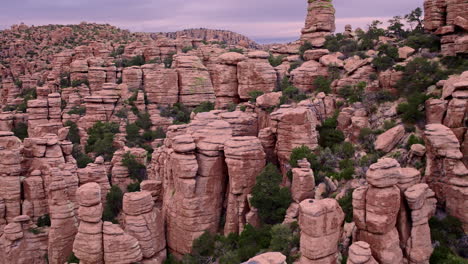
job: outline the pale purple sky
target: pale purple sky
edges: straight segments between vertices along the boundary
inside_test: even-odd
[[[8,28],[10,25],[22,22],[29,25],[60,24],[75,24],[84,21],[110,24],[133,31],[153,32],[182,30],[188,28],[197,28],[201,27],[231,30],[245,35],[259,42],[288,41],[297,39],[303,26],[307,8],[307,0],[160,0],[1,0],[0,19],[0,29]],[[417,7],[422,7],[424,0],[333,0],[337,12],[336,16],[337,32],[342,31],[345,24],[352,24],[353,28],[364,27],[373,20],[377,19],[385,21],[393,16],[406,14]]]

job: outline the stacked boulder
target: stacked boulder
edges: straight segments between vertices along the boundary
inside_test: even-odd
[[[444,206],[449,214],[458,218],[462,222],[465,232],[468,231],[468,179],[467,181],[468,171],[466,165],[462,162],[463,154],[460,150],[460,144],[457,138],[451,129],[441,124],[430,124],[425,127],[424,136],[427,153],[425,178],[427,183],[434,191],[440,205]]]
[[[152,196],[150,192],[143,191],[141,192],[125,193],[123,200],[123,215],[125,230],[127,234],[137,239],[140,246],[144,261],[153,261],[150,263],[162,263],[166,256],[166,246],[164,218],[160,209],[156,208]]]
[[[344,218],[344,214],[340,206],[336,200],[328,198],[321,200],[306,199],[300,203],[299,218],[299,225],[301,230],[300,241],[300,247],[301,257],[299,261],[300,264],[331,263],[336,263],[338,259],[338,244],[342,234]]]
[[[240,61],[237,65],[238,92],[240,99],[251,99],[251,92],[258,92],[267,93],[272,92],[275,90],[277,83],[277,76],[275,71],[268,61],[269,53],[262,51],[256,51],[247,53],[247,60]]]
[[[124,232],[120,227],[109,222],[102,222],[101,218],[103,210],[101,200],[100,186],[96,183],[87,183],[79,188],[77,192],[78,200],[80,206],[78,212],[80,220],[78,231],[73,244],[73,251],[76,257],[80,259],[80,263],[90,264],[103,263],[113,263],[122,264],[138,262],[142,260],[143,256],[138,240],[132,236]]]
[[[424,11],[425,15],[424,22],[424,29],[433,32],[435,34],[441,36],[442,50],[442,54],[445,56],[455,56],[458,54],[466,54],[468,51],[468,35],[466,34],[468,30],[468,3],[463,0],[425,0],[424,5]]]
[[[292,150],[297,147],[306,146],[314,150],[318,145],[316,127],[317,121],[315,116],[311,110],[303,107],[293,108],[287,106],[283,106],[271,114],[272,123],[271,126],[272,130],[276,135],[276,144],[275,151],[279,161],[284,176],[289,169],[289,160]]]
[[[324,45],[326,36],[331,35],[331,33],[335,31],[335,10],[331,1],[323,0],[308,0],[308,11],[306,19],[305,26],[302,30],[301,41],[311,43],[315,47],[321,47]]]
[[[48,230],[44,228],[38,228],[31,220],[29,216],[25,215],[21,215],[16,217],[4,228],[4,232],[0,232],[0,264],[22,264],[29,263],[44,264],[49,263],[44,256],[47,255],[47,246]]]
[[[209,101],[210,102],[215,102],[215,96],[213,86],[208,69],[202,64],[201,60],[197,56],[187,55],[178,55],[174,57],[174,66],[177,70],[179,83],[179,101],[185,105],[190,106],[196,106],[203,102]]]
[[[239,103],[239,91],[238,93],[239,86],[237,74],[238,70],[238,66],[239,62],[243,61],[247,58],[245,56],[239,53],[235,52],[228,52],[216,58],[213,64],[211,64],[209,68],[213,84],[213,86],[216,98],[216,108],[218,109],[227,107],[230,104],[235,104]]]
[[[227,168],[224,158],[223,151],[225,143],[232,137],[232,130],[230,125],[212,113],[198,113],[189,125],[170,126],[163,146],[155,150],[153,154],[153,165],[148,179],[163,182],[164,197],[163,202],[163,211],[166,217],[167,237],[168,247],[177,257],[191,252],[192,242],[206,231],[216,232],[220,220],[227,177]]]
[[[357,240],[365,242],[369,244],[373,255],[379,263],[402,263],[405,258],[411,263],[426,263],[430,258],[432,251],[430,234],[423,233],[431,216],[435,213],[435,201],[433,192],[425,185],[420,185],[420,173],[414,168],[402,168],[396,160],[388,158],[382,158],[376,163],[371,165],[366,175],[368,186],[360,187],[353,192],[353,209],[354,221],[358,229],[357,234]]]
[[[224,149],[229,177],[229,186],[227,202],[226,217],[224,232],[226,235],[230,233],[241,233],[244,227],[247,222],[246,217],[250,210],[248,202],[248,196],[255,184],[256,178],[265,166],[265,154],[262,145],[258,138],[254,137],[235,137],[225,143]]]

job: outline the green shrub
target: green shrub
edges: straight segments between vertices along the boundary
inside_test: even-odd
[[[45,215],[39,217],[37,221],[37,225],[38,227],[42,227],[49,226],[50,228],[51,224],[50,215],[49,214],[45,214]]]
[[[244,50],[240,48],[232,48],[228,50],[230,52],[234,52],[242,54],[244,53]]]
[[[297,147],[293,149],[290,155],[289,163],[293,169],[298,167],[298,161],[304,159],[304,158],[313,166],[316,162],[317,157],[316,156],[313,152],[308,146],[302,145],[301,147]]]
[[[249,102],[256,102],[256,99],[260,96],[264,94],[264,92],[257,90],[253,90],[255,91],[250,91],[248,94],[250,98]]]
[[[300,67],[303,63],[302,61],[297,61],[290,63],[290,66],[288,70],[288,73],[290,73],[294,70]]]
[[[147,130],[151,128],[152,124],[149,113],[145,112],[146,113],[138,113],[138,118],[135,123],[137,126],[144,130]]]
[[[404,70],[403,75],[401,80],[397,82],[396,86],[402,95],[403,94],[409,96],[425,92],[428,87],[435,84],[441,80],[446,79],[447,73],[441,70],[437,62],[432,62],[426,59],[427,58],[417,57],[411,61],[407,64]]]
[[[88,156],[82,152],[81,147],[80,145],[74,143],[72,151],[72,155],[75,159],[77,162],[77,167],[80,168],[85,168],[88,164],[93,162],[93,159],[92,159]]]
[[[175,53],[170,53],[163,61],[165,68],[171,68],[173,63],[173,55],[174,57]]]
[[[348,56],[358,51],[358,44],[355,40],[347,38],[342,34],[338,33],[339,34],[327,36],[326,39],[324,46],[327,49],[332,52],[340,52]]]
[[[121,189],[117,186],[113,185],[108,193],[107,192],[106,199],[106,204],[104,209],[103,212],[102,220],[105,221],[109,221],[117,224],[117,220],[115,219],[119,214],[122,209],[123,197],[123,193]]]
[[[355,153],[355,149],[353,144],[349,142],[344,142],[341,144],[336,144],[332,147],[333,153],[343,159],[349,159],[353,158]]]
[[[436,243],[433,243],[437,245],[430,259],[430,264],[443,263],[451,264],[468,263],[464,259],[457,255],[460,254],[465,254],[461,256],[466,256],[466,248],[463,248],[463,243],[458,242],[463,240],[464,233],[461,222],[456,218],[449,215],[442,219],[438,219],[437,217],[432,217],[429,222],[431,234],[431,238]]]
[[[22,122],[18,122],[13,128],[12,131],[16,137],[20,138],[19,139],[23,140],[28,137],[29,137],[28,132],[28,126],[26,123]]]
[[[384,71],[392,67],[395,63],[395,61],[391,58],[387,56],[379,56],[375,58],[374,58],[372,62],[372,64],[378,72],[383,71]]]
[[[374,151],[374,143],[376,139],[376,134],[372,129],[368,128],[362,128],[360,131],[360,133],[358,139],[361,144],[367,151],[372,152]]]
[[[336,113],[333,117],[326,119],[318,129],[320,137],[319,138],[319,145],[325,148],[330,147],[328,148],[332,148],[334,145],[342,143],[345,139],[344,135],[341,131],[336,129],[337,125],[337,116]]]
[[[174,107],[161,108],[161,113],[159,114],[163,117],[171,117],[174,119],[173,123],[176,124],[180,124],[189,123],[190,121],[190,115],[191,111],[184,105],[181,103],[177,103],[172,106]]]
[[[327,94],[331,93],[331,84],[333,81],[328,79],[328,78],[323,76],[319,76],[314,80],[313,84],[317,92],[323,92]]]
[[[402,103],[397,106],[397,111],[401,116],[402,120],[407,123],[414,124],[421,121],[424,121],[425,117],[425,113],[424,112],[420,110],[420,106],[424,104],[426,100],[430,98],[431,97],[424,94],[415,94],[407,98],[407,103]]]
[[[345,214],[345,220],[348,224],[349,223],[353,222],[353,212],[352,199],[353,189],[350,190],[349,189],[344,197],[338,200],[338,202],[342,209]]]
[[[295,86],[291,85],[289,85],[289,86],[283,89],[282,97],[280,99],[280,104],[283,104],[291,102],[289,101],[299,102],[303,100],[307,99],[307,96],[297,88]]]
[[[300,240],[298,227],[297,223],[291,224],[278,224],[273,226],[270,231],[271,235],[271,239],[270,243],[269,250],[276,252],[280,252],[284,255],[290,257],[288,263],[290,263],[294,260],[294,256],[290,256],[290,253],[293,248],[299,248],[299,244]]]
[[[338,90],[338,95],[339,95],[348,101],[348,103],[362,102],[363,100],[364,94],[364,90],[367,84],[364,82],[360,82],[356,85],[352,86],[345,86]]]
[[[103,156],[106,161],[110,161],[116,149],[113,145],[114,135],[119,132],[119,125],[116,123],[107,123],[109,122],[104,123],[100,121],[92,126],[88,131],[88,135],[89,135],[87,143],[85,149],[86,153],[92,152],[99,156]]]
[[[272,54],[271,53],[268,59],[269,62],[271,66],[276,67],[282,64],[283,60],[285,57],[286,56],[282,55],[275,56]]]
[[[139,192],[141,190],[140,186],[140,182],[136,182],[129,184],[127,187],[127,191],[130,192]]]
[[[405,45],[415,49],[416,50],[423,48],[429,49],[431,52],[435,52],[439,51],[441,46],[440,39],[440,38],[433,34],[421,32],[416,32],[408,36],[408,37],[405,41]]]
[[[237,104],[233,103],[231,103],[228,105],[226,110],[229,112],[234,112],[236,110],[237,106]]]
[[[314,49],[314,46],[309,42],[305,42],[304,44],[300,46],[299,51],[299,55],[300,55],[302,59],[304,59],[303,54],[304,56],[305,51]]]
[[[126,108],[122,108],[116,112],[115,116],[117,116],[119,118],[128,118],[128,109]]]
[[[74,253],[72,252],[68,258],[67,257],[67,262],[70,263],[80,263],[80,260],[76,257]]]
[[[213,110],[214,110],[215,104],[213,102],[205,101],[206,102],[201,102],[193,111],[194,113],[209,112]]]
[[[406,146],[406,147],[408,150],[410,149],[412,145],[417,144],[425,145],[423,144],[425,144],[424,140],[420,138],[413,134],[412,133],[408,139]]]
[[[74,106],[69,112],[68,110],[68,114],[71,115],[76,114],[82,116],[86,114],[86,107],[82,106]]]
[[[70,78],[70,74],[68,73],[62,73],[60,76],[60,87],[62,88],[66,88],[71,86]]]
[[[460,74],[465,71],[468,70],[468,56],[464,55],[460,55],[458,56],[449,56],[441,58],[440,62],[448,69],[448,74]]]
[[[81,137],[80,137],[79,133],[79,129],[75,122],[68,120],[65,124],[66,127],[69,127],[69,132],[67,136],[67,140],[68,140],[74,144],[80,144]]]
[[[146,179],[147,175],[146,174],[146,167],[135,159],[137,158],[129,152],[128,152],[124,154],[122,161],[122,165],[126,167],[127,168],[129,173],[129,177],[132,179],[137,180],[140,182]]]
[[[82,79],[78,80],[74,80],[71,82],[71,86],[73,87],[77,87],[83,85],[83,84],[87,86],[89,86],[89,81],[86,79]]]
[[[276,167],[272,164],[268,164],[261,173],[257,176],[255,185],[252,190],[252,195],[251,202],[254,207],[258,209],[260,219],[267,224],[272,224],[281,223],[284,219],[287,209],[292,201],[290,192],[288,188],[280,187],[282,180],[282,176]]]
[[[111,52],[110,56],[116,58],[116,57],[121,55],[123,54],[125,50],[125,46],[121,45],[120,46],[115,49],[115,50]]]
[[[142,142],[142,138],[140,136],[140,127],[135,124],[137,123],[126,124],[126,145],[130,147],[135,147],[140,145],[144,142]]]
[[[187,47],[183,47],[182,50],[183,53],[187,53],[192,50],[195,49],[191,46],[185,46]]]

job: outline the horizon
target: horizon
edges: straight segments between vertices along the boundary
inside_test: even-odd
[[[307,1],[296,1],[289,3],[278,1],[272,3],[265,0],[259,0],[252,3],[246,0],[240,0],[234,3],[220,0],[201,0],[196,3],[192,2],[181,3],[181,0],[138,0],[130,5],[122,0],[76,0],[54,1],[38,0],[33,2],[29,0],[20,0],[14,3],[8,3],[4,5],[5,11],[0,18],[0,30],[8,29],[13,25],[23,23],[29,26],[38,26],[54,24],[68,25],[73,24],[78,24],[84,21],[88,23],[108,24],[135,32],[144,32],[151,33],[180,31],[185,29],[202,28],[226,30],[238,33],[246,36],[259,44],[278,43],[287,43],[298,39],[307,13]],[[375,19],[385,22],[394,16],[406,14],[418,7],[422,7],[423,0],[410,1],[396,0],[390,3],[377,3],[371,0],[357,0],[353,3],[343,0],[333,1],[336,11],[336,32],[343,32],[345,24],[351,24],[353,28],[364,28]],[[96,6],[106,8],[108,12],[98,12]]]

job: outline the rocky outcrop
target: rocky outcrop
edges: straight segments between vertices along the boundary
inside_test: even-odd
[[[347,264],[378,264],[378,262],[373,258],[371,250],[369,244],[363,241],[357,241],[350,246],[349,249]]]
[[[69,256],[72,252],[74,240],[78,230],[78,220],[75,214],[75,205],[73,201],[76,194],[69,193],[70,189],[67,188],[67,183],[59,170],[52,174],[52,181],[48,186],[48,201],[51,223],[49,234],[48,249],[48,255],[49,263],[59,264],[66,262]]]
[[[424,22],[424,28],[429,31],[441,36],[442,52],[445,56],[454,56],[457,54],[464,54],[468,52],[468,40],[466,37],[467,27],[466,18],[468,15],[467,8],[468,4],[462,0],[426,0],[424,3],[424,11],[425,15]]]
[[[305,27],[302,29],[301,42],[309,42],[316,47],[320,47],[324,45],[325,41],[325,37],[329,35],[335,31],[335,10],[332,3],[330,1],[322,0],[316,0],[312,1],[308,1],[308,11],[305,23]]]
[[[378,136],[374,144],[376,150],[380,150],[386,153],[390,152],[393,148],[399,144],[399,143],[403,138],[405,134],[405,129],[403,125],[399,125],[390,129],[382,134]]]
[[[262,145],[258,138],[254,137],[235,137],[230,140],[226,141],[224,148],[229,177],[229,185],[226,214],[226,220],[224,230],[224,234],[235,233],[241,233],[246,223],[246,215],[250,210],[247,197],[255,184],[256,177],[262,170],[265,166],[265,154]]]
[[[338,256],[338,242],[342,234],[342,227],[344,219],[344,214],[336,199],[326,199],[320,200],[306,199],[300,203],[299,218],[299,225],[301,230],[300,243],[301,258],[298,263],[310,264],[315,263],[336,263]]]
[[[266,252],[268,253],[261,254],[248,260],[249,261],[242,263],[245,264],[286,264],[286,257],[282,254],[278,252]]]
[[[237,65],[238,91],[239,97],[242,99],[248,99],[251,97],[249,93],[256,91],[266,93],[273,92],[276,87],[277,80],[276,73],[274,69],[267,60],[269,56],[268,52],[258,51],[247,53],[248,59],[240,62]]]
[[[5,226],[3,233],[0,237],[0,264],[24,264],[31,263],[44,264],[48,263],[45,257],[47,254],[47,244],[48,230],[45,228],[38,228],[31,220],[29,216],[25,215],[21,215],[14,218],[9,224]]]
[[[174,57],[174,66],[177,70],[179,83],[179,101],[185,105],[190,106],[196,106],[203,102],[209,101],[210,102],[215,102],[215,98],[213,86],[208,69],[204,66],[198,57],[190,55],[178,55]]]
[[[311,166],[307,159],[297,161],[299,168],[292,169],[292,175],[293,175],[291,188],[291,192],[292,198],[296,203],[300,203],[306,199],[312,199],[315,195],[314,196],[315,181],[314,174],[310,166]]]
[[[104,263],[111,263],[120,264],[135,263],[141,261],[143,257],[142,252],[138,243],[137,239],[127,234],[121,229],[119,225],[108,222],[104,222],[102,229],[103,233]]]
[[[144,261],[153,261],[153,263],[162,263],[166,256],[166,243],[164,226],[164,219],[160,209],[156,208],[152,196],[150,192],[142,191],[143,192],[125,193],[123,200],[123,215],[125,230],[127,234],[136,238],[140,246]]]
[[[312,92],[315,88],[313,84],[315,80],[320,76],[327,76],[328,74],[327,67],[318,62],[313,60],[310,60],[305,62],[299,67],[295,69],[291,72],[291,81],[293,85],[303,92]]]
[[[468,230],[468,212],[467,208],[468,186],[468,182],[466,178],[468,174],[468,169],[462,161],[463,155],[460,149],[460,144],[457,138],[451,129],[440,124],[428,124],[424,132],[424,137],[426,144],[427,153],[425,177],[427,183],[435,193],[438,201],[442,205],[444,205],[449,214],[458,218],[463,222],[464,231]]]
[[[230,104],[235,104],[239,103],[239,84],[237,75],[238,69],[237,65],[242,61],[243,61],[247,58],[243,55],[236,52],[230,52],[223,54],[215,59],[215,63],[211,64],[209,68],[213,84],[214,91],[216,98],[216,109],[226,108]]]
[[[169,106],[174,104],[178,102],[179,91],[178,84],[178,75],[176,69],[169,69],[157,67],[153,69],[149,68],[143,68],[143,89],[147,95],[147,99],[149,103],[161,105],[165,106]]]
[[[1,154],[0,165],[1,172],[0,179],[0,197],[3,202],[3,212],[4,212],[0,218],[0,230],[1,228],[1,222],[5,223],[10,222],[17,216],[21,215],[21,187],[20,183],[21,169],[21,161],[22,159],[21,154],[23,146],[18,138],[14,136],[12,132],[0,132],[0,156]]]
[[[168,128],[167,137],[162,147],[155,150],[152,161],[152,168],[149,174],[149,179],[163,182],[164,197],[163,202],[163,211],[166,216],[167,239],[168,249],[173,253],[179,256],[190,252],[193,241],[206,231],[214,232],[218,229],[226,184],[227,178],[227,167],[224,161],[223,149],[225,144],[232,136],[232,130],[230,125],[212,113],[198,113],[189,125],[172,126]]]
[[[353,192],[353,209],[354,221],[358,229],[357,234],[357,240],[366,242],[370,247],[373,257],[380,263],[402,263],[407,257],[410,263],[427,263],[432,251],[430,233],[424,233],[425,225],[430,217],[435,213],[435,202],[432,191],[424,184],[420,185],[420,173],[414,168],[401,168],[399,163],[395,159],[383,158],[371,166],[367,172],[366,177],[369,186],[360,187]]]
[[[283,107],[271,114],[272,124],[271,126],[273,131],[276,135],[276,144],[275,151],[280,163],[281,169],[284,174],[289,170],[288,166],[289,158],[291,153],[294,148],[304,146],[314,149],[318,146],[316,127],[316,121],[315,116],[312,111],[306,108],[297,108]]]

